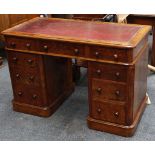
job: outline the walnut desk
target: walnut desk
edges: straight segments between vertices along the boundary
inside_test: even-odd
[[[3,32],[6,42],[6,49],[8,56],[8,60],[14,96],[13,103],[13,110],[21,112],[46,117],[51,115],[60,105],[74,90],[74,84],[72,81],[72,69],[71,58],[74,58],[88,61],[88,83],[89,105],[89,114],[87,120],[89,128],[104,131],[124,136],[131,136],[134,132],[139,121],[146,104],[147,73],[148,53],[148,34],[150,30],[150,26],[138,25],[116,24],[73,20],[59,19],[36,18],[29,21],[4,31]]]

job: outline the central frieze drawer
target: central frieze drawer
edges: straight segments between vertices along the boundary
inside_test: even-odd
[[[41,42],[40,40],[40,51],[45,52],[56,54],[62,55],[73,56],[77,57],[80,56],[84,56],[85,50],[85,46],[82,44],[71,43],[65,42],[48,41],[46,41],[42,40]]]

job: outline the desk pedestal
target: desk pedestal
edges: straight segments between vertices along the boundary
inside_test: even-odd
[[[22,53],[14,51],[8,51],[8,59],[12,82],[14,96],[13,103],[13,109],[16,111],[45,117],[50,116],[63,102],[74,90],[74,85],[72,81],[72,76],[71,67],[72,67],[70,59],[62,58],[50,57],[39,55],[34,54]]]
[[[125,65],[105,63],[88,63],[89,91],[89,115],[87,119],[88,124],[89,128],[97,130],[104,131],[123,136],[132,136],[137,126],[143,112],[145,108],[147,99],[146,95],[147,87],[146,80],[147,82],[147,76],[148,48],[145,44],[139,54],[131,65],[127,66]]]

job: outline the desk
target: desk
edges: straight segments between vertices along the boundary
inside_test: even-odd
[[[81,21],[62,19],[35,18],[29,21],[4,31],[3,32],[6,42],[6,49],[8,56],[9,67],[12,83],[14,98],[12,102],[14,111],[17,111],[45,117],[50,116],[74,90],[74,84],[72,81],[72,69],[71,58],[74,58],[88,61],[88,86],[89,112],[87,120],[89,128],[112,133],[124,136],[132,136],[140,119],[141,115],[145,108],[147,98],[146,95],[147,82],[148,44],[148,34],[150,30],[150,26],[121,24]]]
[[[132,14],[128,16],[127,19],[128,23],[137,24],[147,25],[151,25],[152,26],[153,36],[152,52],[151,57],[151,63],[155,68],[155,15],[147,15],[143,14],[137,15],[139,14],[133,14],[132,16]]]

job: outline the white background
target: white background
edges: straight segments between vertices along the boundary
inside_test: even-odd
[[[155,0],[0,0],[0,13],[4,14],[5,13],[30,13],[28,14],[37,13],[39,14],[44,13],[50,13],[48,14],[55,13],[67,14],[72,13],[114,13],[112,14],[119,13],[139,13],[144,14],[148,13],[151,14],[155,13]]]
[[[0,13],[3,14],[77,14],[75,13],[82,14],[86,13],[97,14],[129,14],[155,14],[155,0],[96,0],[0,0]],[[3,155],[9,154],[8,155],[14,154],[17,155],[58,155],[56,154],[65,155],[63,154],[72,155],[122,155],[120,154],[127,155],[146,155],[155,154],[155,142],[67,142],[63,142],[0,142],[0,154]]]

